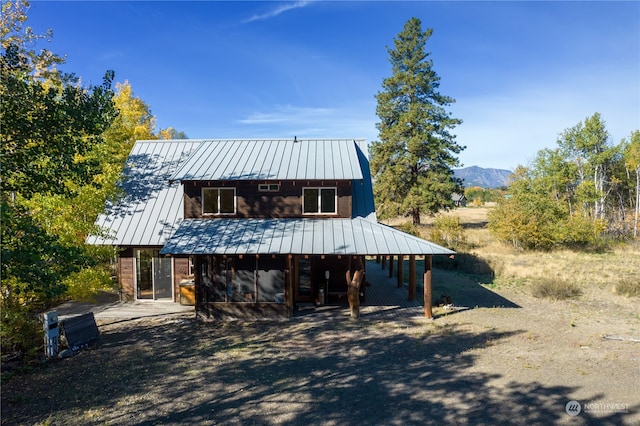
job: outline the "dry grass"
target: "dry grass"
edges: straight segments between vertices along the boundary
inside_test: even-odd
[[[542,278],[531,283],[531,288],[533,297],[552,299],[553,300],[561,300],[573,298],[582,295],[582,290],[578,284],[567,280],[547,278]]]
[[[605,290],[628,297],[640,297],[640,246],[630,244],[613,247],[608,251],[600,253],[580,252],[562,249],[549,252],[525,251],[517,250],[496,240],[486,228],[488,211],[493,207],[489,202],[487,206],[458,208],[443,215],[454,215],[459,217],[465,229],[466,245],[457,251],[479,260],[490,267],[495,277],[495,283],[505,285],[516,283],[528,283],[533,286],[540,282],[547,281],[576,285],[585,292],[591,289]],[[433,218],[423,216],[420,228],[421,236],[429,240]],[[394,226],[408,221],[399,217],[398,219],[383,222]]]

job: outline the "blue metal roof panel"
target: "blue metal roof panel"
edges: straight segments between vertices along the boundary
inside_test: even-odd
[[[434,254],[448,255],[454,252],[438,245],[384,225],[361,218],[345,219],[301,219],[188,219],[183,221],[161,251],[164,254],[265,254],[338,255],[347,254],[370,255],[413,254],[417,255]]]
[[[91,235],[86,239],[87,244],[114,245],[162,246],[178,226],[183,217],[183,190],[179,183],[170,184],[168,178],[201,142],[192,140],[178,140],[172,141],[156,140],[154,141],[137,141],[128,157],[123,176],[122,188],[125,195],[115,203],[108,203],[105,212],[97,218],[96,225],[104,231],[104,235]]]
[[[359,163],[357,144],[363,142],[350,139],[324,139],[322,140],[203,140],[198,149],[171,175],[171,180],[189,181],[194,180],[310,180],[333,179],[347,180],[363,178]]]

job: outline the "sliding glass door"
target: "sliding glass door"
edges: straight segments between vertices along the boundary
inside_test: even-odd
[[[169,257],[160,257],[158,249],[137,249],[136,254],[136,299],[141,300],[173,300],[172,287],[172,259]]]

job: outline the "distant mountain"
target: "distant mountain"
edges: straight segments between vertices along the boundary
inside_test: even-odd
[[[454,170],[454,175],[464,181],[464,186],[466,187],[477,186],[488,189],[495,188],[507,185],[507,181],[512,172],[504,169],[483,168],[475,166],[463,168]]]

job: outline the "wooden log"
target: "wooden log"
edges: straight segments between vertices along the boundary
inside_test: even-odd
[[[398,256],[397,275],[397,287],[402,289],[403,285],[403,279],[404,269],[403,271],[404,263],[404,258],[403,254]]]
[[[408,297],[408,301],[415,301],[416,285],[416,260],[415,255],[409,255],[409,278]]]
[[[425,255],[424,268],[424,277],[423,281],[424,291],[424,316],[429,319],[433,318],[432,307],[432,255]]]
[[[350,269],[346,273],[346,277],[348,286],[347,297],[349,303],[350,309],[350,315],[353,320],[359,318],[360,306],[360,301],[359,297],[360,291],[360,287],[363,281],[365,275],[363,269],[357,269],[352,277]]]

